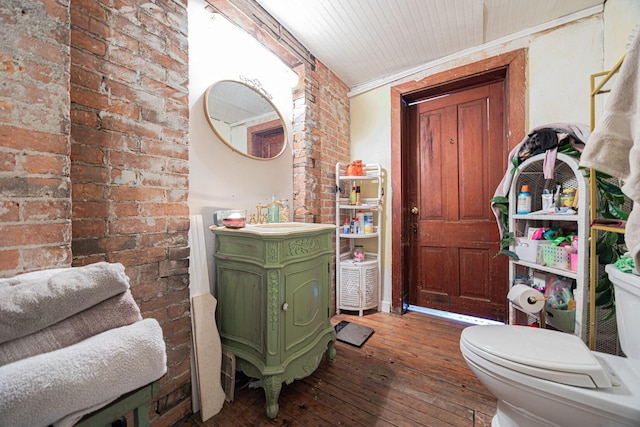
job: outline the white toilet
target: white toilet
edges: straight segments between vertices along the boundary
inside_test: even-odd
[[[461,351],[467,363],[476,376],[498,399],[497,410],[492,422],[492,427],[545,427],[640,426],[640,276],[621,272],[611,264],[605,267],[615,289],[618,331],[621,347],[627,358],[591,351],[576,335],[532,327],[497,325],[468,327],[462,333],[460,341]]]

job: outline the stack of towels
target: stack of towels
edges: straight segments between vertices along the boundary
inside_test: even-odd
[[[15,426],[69,426],[74,424],[84,415],[108,404],[120,396],[157,380],[166,373],[166,350],[161,327],[155,319],[142,319],[140,311],[131,294],[128,278],[122,264],[101,262],[82,267],[54,269],[22,274],[10,279],[0,279],[0,425]]]

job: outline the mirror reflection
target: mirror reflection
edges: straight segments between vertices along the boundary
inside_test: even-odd
[[[270,100],[271,96],[263,89],[258,81],[247,80],[243,82],[228,80],[221,80],[207,89],[204,99],[206,115],[210,125],[219,138],[235,151],[250,157],[258,159],[272,159],[282,154],[286,145],[286,134],[283,120],[279,112]]]

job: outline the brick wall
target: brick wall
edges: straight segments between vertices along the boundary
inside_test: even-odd
[[[190,413],[190,331],[188,276],[188,61],[186,0],[148,2],[84,0],[58,1],[54,0],[30,1],[9,0],[0,4],[0,228],[0,277],[8,277],[28,271],[106,261],[123,263],[130,278],[133,293],[145,317],[157,318],[162,326],[167,346],[168,372],[162,381],[159,399],[152,404],[151,419],[155,426],[172,425]]]
[[[143,3],[127,0],[112,3],[96,0],[71,0],[71,162],[73,233],[72,248],[74,265],[82,265],[99,261],[122,262],[131,281],[132,291],[145,317],[153,317],[161,323],[167,346],[168,372],[161,382],[160,398],[153,409],[152,420],[155,425],[170,425],[190,412],[190,330],[188,278],[188,58],[186,1],[170,0]]]
[[[335,219],[335,163],[349,159],[350,152],[349,131],[349,112],[348,87],[331,72],[325,65],[316,60],[314,69],[307,65],[300,65],[295,70],[300,77],[301,84],[297,87],[294,96],[293,150],[294,154],[293,173],[294,177],[294,219],[300,221],[333,223]]]
[[[29,2],[19,1],[3,1],[0,5],[0,236],[0,277],[10,277],[19,273],[53,267],[67,267],[71,265],[71,192],[69,150],[69,75],[70,69],[69,46],[69,22],[68,9],[64,3],[50,0]]]

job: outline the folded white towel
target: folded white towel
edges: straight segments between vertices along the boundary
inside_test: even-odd
[[[129,289],[129,280],[121,263],[100,262],[81,267],[48,270],[23,274],[7,279],[0,279],[0,343],[28,335],[52,325]]]
[[[23,427],[47,426],[55,422],[61,426],[70,426],[76,423],[83,415],[109,403],[124,394],[155,381],[166,373],[166,351],[161,327],[155,319],[146,319],[130,325],[107,331],[65,348],[31,357],[0,367],[0,426]]]
[[[129,290],[123,293],[108,299],[75,315],[69,317],[53,325],[28,335],[9,341],[0,344],[0,366],[39,354],[56,350],[74,344],[90,337],[111,329],[131,324],[142,320],[139,308]]]

